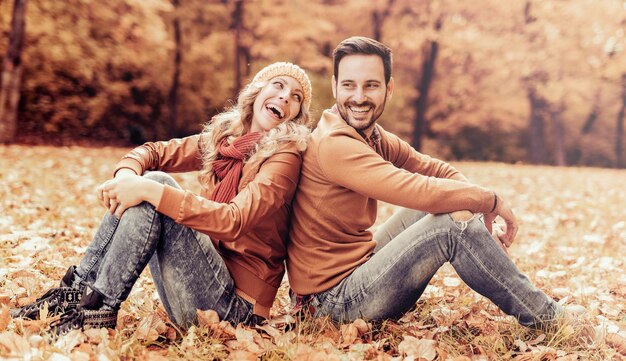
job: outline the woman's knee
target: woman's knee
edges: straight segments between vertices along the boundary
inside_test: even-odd
[[[143,174],[143,177],[157,182],[163,184],[169,185],[178,188],[180,188],[178,184],[174,179],[173,177],[166,173],[161,171],[148,171]]]

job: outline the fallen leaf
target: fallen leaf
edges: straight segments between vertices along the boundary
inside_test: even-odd
[[[121,329],[129,328],[132,324],[136,323],[137,319],[136,316],[122,309],[118,312],[117,327]]]
[[[52,361],[71,361],[71,359],[69,357],[59,353],[53,352],[55,353],[50,354],[47,360]]]
[[[606,343],[612,348],[618,351],[621,355],[626,356],[626,339],[618,334],[612,333],[611,333],[606,336]]]
[[[213,336],[217,338],[221,338],[228,339],[236,337],[236,331],[232,325],[227,321],[221,321],[218,323],[214,323],[209,325],[209,329],[213,332]]]
[[[363,335],[370,331],[371,329],[370,325],[367,323],[362,319],[356,319],[353,323],[353,324],[357,329],[359,333],[359,335]]]
[[[17,299],[17,305],[18,307],[22,307],[26,305],[30,304],[36,301],[36,296],[31,296],[27,297],[21,297]]]
[[[170,341],[174,341],[178,338],[178,334],[175,328],[171,327],[168,327],[168,329],[166,333],[165,332],[166,338]]]
[[[290,331],[283,334],[278,335],[274,340],[274,344],[275,343],[277,347],[287,347],[292,344],[297,337],[297,335],[292,331]]]
[[[419,339],[412,336],[405,335],[403,340],[398,347],[398,351],[404,355],[411,357],[417,358],[421,358],[425,359],[429,361],[434,360],[437,355],[436,346],[437,348],[437,343],[435,340],[425,339]]]
[[[533,340],[527,342],[527,344],[532,346],[536,345],[541,342],[546,338],[546,335],[542,333]]]
[[[273,318],[269,320],[269,323],[272,327],[281,328],[287,325],[295,324],[296,321],[294,317],[288,314],[284,314]]]
[[[313,349],[311,346],[303,344],[298,344],[295,355],[294,354],[293,360],[304,361],[329,361],[338,360],[337,356],[327,354],[324,350]]]
[[[157,340],[159,336],[167,331],[167,327],[161,319],[157,315],[151,314],[150,316],[143,318],[140,324],[135,332],[135,336],[140,340],[147,342],[153,342]]]
[[[276,328],[266,323],[267,324],[260,325],[256,325],[255,328],[263,331],[269,335],[274,340],[282,334],[282,332]]]
[[[10,302],[10,298],[12,298],[8,295],[3,293],[0,293],[0,305],[6,305],[8,306]]]
[[[528,345],[526,345],[526,343],[519,339],[517,339],[514,341],[514,345],[517,347],[519,351],[524,352],[527,350],[528,350]]]
[[[145,360],[152,361],[167,361],[168,359],[164,354],[163,356],[162,351],[149,351],[144,355],[145,359]],[[167,354],[167,350],[163,350],[166,352]]]
[[[83,354],[89,356],[89,354],[93,353],[93,345],[92,345],[88,343],[82,343],[73,349],[72,354],[72,358],[74,359],[75,358],[74,354],[78,354],[77,358],[79,358],[82,356],[79,354]]]
[[[254,353],[244,350],[234,350],[232,351],[231,351],[227,359],[227,360],[246,361],[256,361],[258,356]]]
[[[354,324],[350,323],[352,324],[347,324],[341,325],[340,332],[341,332],[342,340],[342,344],[344,347],[353,344],[358,338],[359,340],[359,332],[357,328]]]
[[[568,355],[556,358],[556,361],[577,361],[578,359],[578,355],[574,354],[569,354],[571,355]]]
[[[216,311],[212,310],[197,310],[196,313],[198,321],[198,325],[202,327],[207,327],[210,325],[215,324],[220,322],[219,316]]]
[[[67,334],[62,336],[54,343],[55,347],[68,353],[77,346],[81,344],[86,340],[86,336],[79,330],[73,330]]]
[[[1,305],[3,306],[0,306],[0,332],[5,331],[7,328],[11,320],[10,311],[9,307],[5,305]]]
[[[251,330],[245,328],[242,324],[238,324],[236,329],[235,332],[235,336],[238,341],[253,341],[254,338],[253,333],[255,332],[249,331]]]
[[[45,342],[44,338],[42,336],[35,334],[30,336],[29,335],[28,340],[29,344],[34,347],[38,347],[44,343],[42,342]]]
[[[85,330],[84,333],[87,338],[87,342],[88,342],[92,344],[99,344],[103,342],[104,340],[108,339],[108,333],[106,329],[100,328],[92,328]]]
[[[461,285],[461,280],[457,277],[445,277],[443,281],[443,284],[448,287],[457,287]]]

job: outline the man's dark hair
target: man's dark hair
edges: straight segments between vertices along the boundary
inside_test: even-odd
[[[334,75],[337,80],[338,78],[338,69],[340,61],[346,56],[351,55],[377,55],[382,59],[384,67],[385,84],[388,84],[391,77],[392,65],[392,52],[390,48],[376,40],[365,37],[355,36],[344,40],[334,49],[333,54]]]

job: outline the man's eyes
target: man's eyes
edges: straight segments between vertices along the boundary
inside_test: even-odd
[[[366,90],[367,89],[376,89],[380,87],[380,84],[376,83],[369,83],[365,85]],[[344,83],[346,84],[342,84],[342,87],[347,89],[351,89],[356,88],[356,85],[351,83]]]

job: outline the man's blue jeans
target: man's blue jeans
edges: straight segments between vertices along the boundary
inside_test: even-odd
[[[236,295],[234,283],[222,258],[217,252],[208,236],[176,223],[172,219],[157,212],[154,207],[146,201],[137,206],[127,209],[119,220],[107,213],[79,265],[76,272],[81,280],[104,295],[104,305],[112,309],[119,309],[120,305],[128,296],[134,284],[145,267],[148,263],[161,300],[171,319],[177,324],[184,327],[188,326],[196,320],[196,309],[211,309],[216,311],[221,319],[236,323],[256,323],[258,316],[252,315],[253,305]],[[149,172],[144,177],[172,186],[179,187],[173,178],[162,172]]]
[[[467,221],[455,221],[450,214],[434,215],[402,208],[380,227],[374,236],[379,244],[371,258],[333,288],[315,295],[311,301],[317,316],[326,315],[339,322],[363,318],[370,320],[397,318],[413,307],[433,276],[443,264],[449,261],[464,282],[474,290],[488,298],[507,314],[516,317],[522,325],[538,327],[554,319],[560,308],[556,302],[532,285],[529,279],[521,273],[507,255],[490,235],[482,221],[482,215],[475,215]]]

